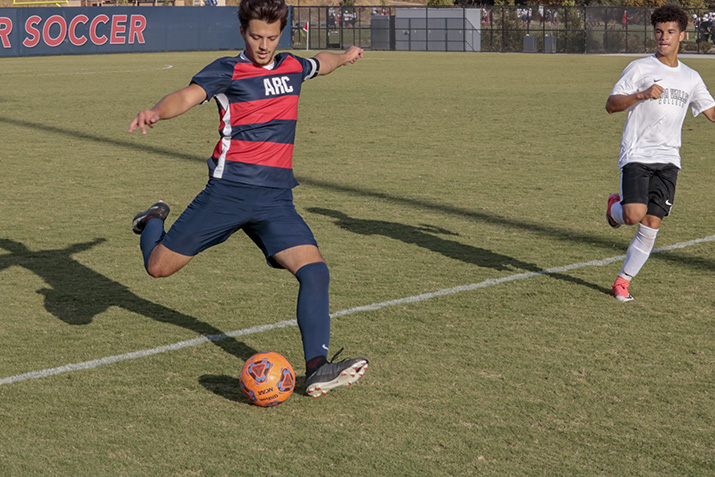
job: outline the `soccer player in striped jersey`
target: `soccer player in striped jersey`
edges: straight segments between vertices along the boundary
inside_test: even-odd
[[[622,74],[608,98],[606,109],[609,113],[628,111],[621,143],[619,162],[621,173],[621,193],[609,195],[606,215],[609,225],[615,228],[621,225],[638,225],[636,234],[628,248],[623,267],[612,287],[612,295],[621,302],[633,301],[628,289],[631,280],[639,272],[651,253],[662,219],[669,214],[674,202],[676,182],[681,166],[680,150],[682,126],[689,107],[694,116],[701,114],[715,123],[715,101],[698,73],[678,60],[678,52],[688,24],[688,16],[681,8],[673,5],[665,5],[655,10],[651,16],[657,47],[654,55],[631,62]]]
[[[140,245],[146,270],[153,277],[166,277],[180,270],[199,252],[224,241],[241,228],[264,253],[269,265],[289,270],[298,280],[297,320],[301,334],[306,365],[306,392],[315,397],[322,396],[334,387],[351,384],[363,376],[368,366],[368,359],[356,358],[339,361],[327,360],[330,335],[329,297],[329,271],[310,229],[297,212],[293,204],[292,188],[297,185],[292,168],[292,157],[300,91],[304,81],[332,72],[363,57],[363,49],[353,46],[343,53],[321,52],[311,58],[304,58],[288,53],[276,53],[281,34],[287,22],[288,9],[283,0],[242,0],[239,7],[240,32],[245,42],[245,50],[237,56],[217,59],[194,76],[189,85],[166,96],[150,109],[139,112],[130,124],[129,133],[139,129],[144,134],[158,122],[184,114],[195,106],[214,99],[219,111],[219,140],[208,162],[209,182],[166,233],[163,224],[171,209],[161,200],[135,216],[132,227],[135,233],[141,234]]]

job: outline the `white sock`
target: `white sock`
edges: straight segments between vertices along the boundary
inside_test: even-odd
[[[620,274],[618,275],[630,281],[632,277],[636,276],[647,260],[653,248],[658,231],[658,229],[650,228],[640,223],[637,232],[628,248],[626,257]]]
[[[622,225],[626,225],[623,216],[623,208],[620,202],[617,202],[611,205],[611,217],[616,223]]]

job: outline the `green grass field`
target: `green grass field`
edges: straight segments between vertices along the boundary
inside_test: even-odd
[[[267,267],[259,250],[242,234],[198,256],[186,269],[167,279],[153,280],[143,270],[137,237],[129,230],[132,215],[161,197],[173,206],[170,224],[206,183],[206,161],[218,137],[215,105],[207,104],[157,126],[145,136],[126,133],[131,118],[169,92],[184,86],[199,69],[223,52],[0,59],[1,219],[0,250],[0,476],[260,475],[383,476],[519,475],[711,475],[715,472],[714,387],[715,243],[710,240],[654,254],[630,288],[637,301],[621,305],[607,295],[634,229],[607,227],[604,217],[607,194],[618,190],[617,154],[625,114],[608,116],[603,107],[613,85],[632,57],[368,52],[363,61],[304,84],[295,151],[296,205],[313,229],[331,269],[332,350],[370,358],[370,370],[357,385],[316,400],[303,394],[302,350],[297,327],[275,328],[193,346],[189,340],[294,319],[297,284],[290,274]],[[683,164],[673,216],[664,220],[656,248],[713,237],[713,123],[688,116],[683,131]],[[280,351],[296,366],[299,390],[282,406],[266,410],[247,404],[236,383],[244,359],[259,350]],[[715,61],[688,58],[710,87],[715,91]]]

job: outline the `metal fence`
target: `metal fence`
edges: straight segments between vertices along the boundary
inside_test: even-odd
[[[383,10],[389,12],[387,16],[395,14],[395,8],[381,8],[373,12],[376,7],[321,6],[319,7],[292,7],[292,35],[294,48],[325,49],[343,49],[353,45],[359,46],[363,48],[370,48],[372,32],[371,27],[371,19],[374,14]]]
[[[322,7],[293,7],[292,41],[295,49],[345,49],[351,45],[380,50],[522,52],[598,54],[603,53],[648,53],[654,51],[655,45],[650,18],[653,9],[645,7],[619,7],[491,6],[479,8],[446,7],[442,8],[422,7],[344,6]],[[715,30],[708,21],[696,24],[690,23],[681,50],[690,53],[715,54]],[[690,16],[702,17],[707,11],[689,10]]]

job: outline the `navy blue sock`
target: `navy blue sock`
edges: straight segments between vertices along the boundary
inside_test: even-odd
[[[330,336],[329,295],[329,286],[330,276],[328,266],[323,262],[316,262],[301,267],[295,275],[300,284],[297,307],[297,320],[303,341],[304,355],[306,362],[311,361],[315,358],[327,356]]]
[[[145,227],[140,236],[140,246],[144,260],[144,266],[147,268],[149,258],[153,250],[161,241],[165,235],[164,226],[164,221],[156,218],[151,218],[146,221]]]

